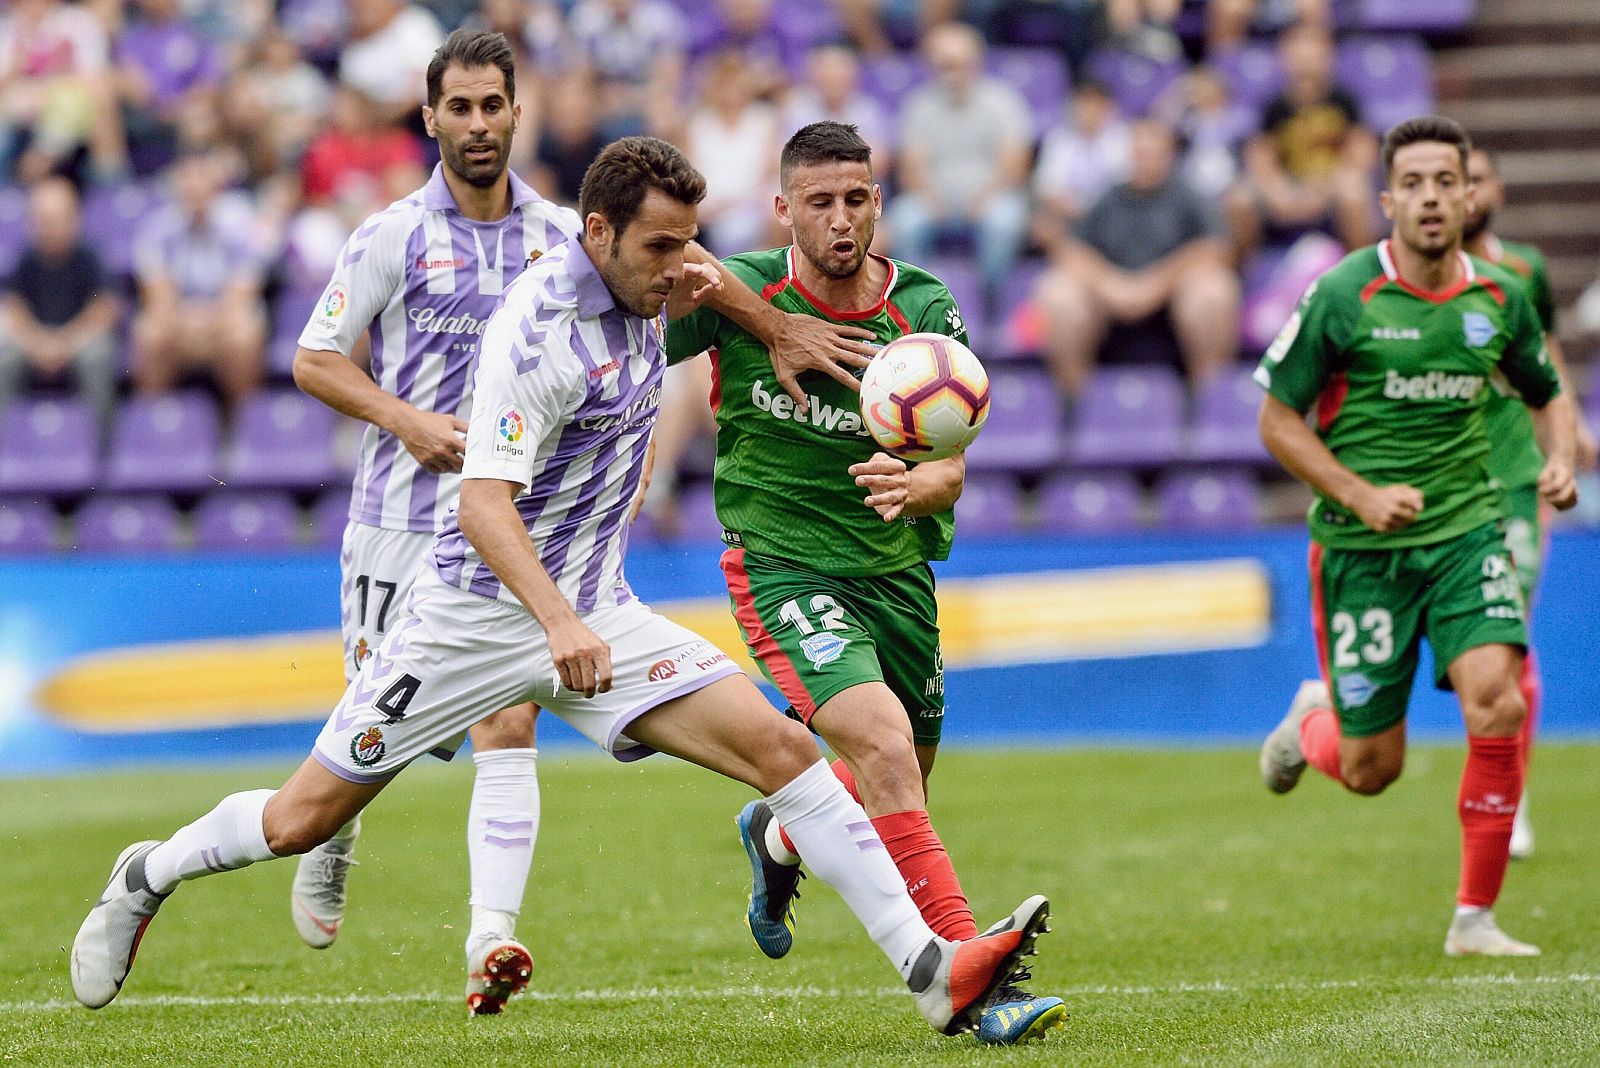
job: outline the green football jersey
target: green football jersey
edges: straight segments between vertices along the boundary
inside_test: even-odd
[[[1560,391],[1560,383],[1546,352],[1538,319],[1522,287],[1500,268],[1462,254],[1463,280],[1449,291],[1428,294],[1399,278],[1386,242],[1351,253],[1312,284],[1259,365],[1255,379],[1275,397],[1302,414],[1315,407],[1315,427],[1325,443],[1342,464],[1375,485],[1408,484],[1424,493],[1423,509],[1412,525],[1391,533],[1374,532],[1341,504],[1319,495],[1309,514],[1312,537],[1326,546],[1377,549],[1429,544],[1454,537],[1500,517],[1500,499],[1487,470],[1489,444],[1484,415],[1497,369],[1530,403],[1541,407]]]
[[[1531,416],[1521,398],[1497,378],[1495,392],[1490,398],[1485,412],[1491,446],[1488,464],[1491,475],[1508,491],[1534,485],[1543,466],[1544,458],[1538,444]],[[1498,240],[1498,255],[1492,260],[1523,286],[1533,305],[1543,330],[1548,335],[1555,330],[1555,306],[1543,256],[1534,246]]]
[[[804,417],[774,377],[768,351],[758,339],[707,307],[668,325],[668,361],[676,362],[712,349],[717,450],[714,485],[716,512],[730,543],[840,578],[881,575],[948,556],[954,529],[953,512],[886,522],[862,501],[867,495],[847,470],[880,450],[861,419],[858,394],[821,372],[808,372],[799,379],[810,401]],[[912,265],[891,260],[885,289],[872,309],[856,312],[836,312],[806,291],[794,274],[795,249],[786,248],[732,256],[723,262],[741,280],[777,308],[870,329],[880,344],[913,332],[938,332],[966,342],[966,330],[950,291],[936,277]]]

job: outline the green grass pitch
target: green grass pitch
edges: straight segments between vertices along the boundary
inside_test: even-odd
[[[779,963],[760,956],[741,923],[748,877],[732,818],[749,791],[662,758],[622,768],[588,753],[549,751],[540,763],[544,818],[521,933],[535,955],[534,988],[498,1018],[468,1020],[461,998],[466,887],[463,827],[471,770],[426,762],[402,776],[369,811],[345,929],[335,947],[318,953],[299,944],[288,915],[289,862],[184,885],[154,922],[121,999],[93,1014],[72,1002],[65,951],[124,843],[169,832],[229,791],[279,783],[284,767],[174,770],[0,782],[0,1065],[306,1064],[519,1065],[1085,1064],[1326,1065],[1600,1064],[1600,909],[1596,909],[1600,745],[1548,744],[1536,753],[1532,787],[1538,854],[1513,868],[1497,914],[1508,931],[1544,947],[1541,959],[1451,961],[1440,952],[1457,874],[1459,747],[1417,747],[1403,779],[1381,799],[1348,797],[1313,773],[1290,797],[1270,797],[1257,781],[1253,750],[947,751],[934,777],[933,812],[983,926],[1036,890],[1052,898],[1054,933],[1041,940],[1034,989],[1064,996],[1072,1019],[1039,1046],[1003,1051],[933,1034],[834,894],[814,879],[805,883],[795,952]]]

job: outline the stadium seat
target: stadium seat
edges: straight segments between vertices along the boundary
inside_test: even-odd
[[[1088,69],[1092,77],[1110,88],[1120,110],[1125,116],[1139,117],[1147,115],[1161,94],[1186,71],[1186,64],[1181,55],[1168,60],[1158,60],[1137,53],[1114,49],[1101,49],[1088,59]]]
[[[1053,381],[1042,370],[1006,367],[991,370],[991,408],[985,428],[966,452],[969,469],[977,471],[1013,471],[1026,473],[1047,470],[1058,462],[1062,453],[1062,402]]]
[[[1066,533],[1118,533],[1136,530],[1140,525],[1140,489],[1134,478],[1126,472],[1106,471],[1091,473],[1076,473],[1052,476],[1039,487],[1038,514],[1040,527],[1048,531]]]
[[[91,552],[159,552],[177,548],[180,516],[168,497],[153,494],[95,496],[79,509],[74,521],[75,543],[79,549]]]
[[[980,473],[968,478],[954,508],[958,536],[972,535],[989,536],[1016,534],[1022,527],[1022,496],[1016,480],[1008,475],[996,473]]]
[[[1031,257],[1020,261],[1014,266],[997,294],[988,340],[983,350],[977,352],[981,359],[1021,359],[1036,356],[1041,345],[1042,319],[1031,299],[1038,278],[1048,265],[1043,258]]]
[[[224,490],[209,495],[196,506],[193,517],[196,548],[215,551],[268,551],[296,547],[300,540],[300,514],[293,500],[287,494],[260,492],[239,492]]]
[[[347,486],[332,488],[320,495],[312,506],[310,514],[312,542],[316,547],[337,549],[341,547],[346,526],[348,522],[351,488]]]
[[[1087,467],[1114,466],[1160,466],[1180,458],[1184,417],[1184,388],[1176,373],[1166,366],[1103,367],[1092,375],[1079,398],[1076,421],[1068,440],[1068,457],[1074,464]]]
[[[322,293],[321,289],[308,290],[296,286],[284,289],[273,300],[270,313],[270,335],[267,343],[266,360],[269,372],[275,377],[288,378],[292,376],[292,369],[299,338],[307,323],[312,309]]]
[[[221,467],[219,459],[220,418],[217,405],[209,394],[195,390],[152,396],[137,396],[124,403],[117,416],[106,475],[106,488],[123,491],[196,492],[220,484]]]
[[[1222,470],[1208,473],[1185,472],[1167,476],[1158,484],[1156,494],[1158,512],[1163,526],[1175,530],[1238,530],[1254,528],[1260,524],[1261,505],[1258,485],[1251,474],[1235,470]]]
[[[1397,35],[1351,37],[1340,44],[1336,64],[1336,81],[1360,101],[1364,124],[1380,135],[1396,123],[1417,115],[1432,114],[1435,106],[1431,62],[1426,47],[1419,38]]]
[[[16,556],[43,553],[56,548],[57,536],[56,531],[58,516],[54,508],[44,501],[26,498],[7,498],[0,501],[0,556]]]
[[[1229,89],[1234,105],[1248,109],[1257,117],[1268,102],[1283,89],[1284,76],[1273,47],[1267,43],[1250,42],[1210,57],[1209,62],[1218,72]]]
[[[246,399],[239,413],[225,463],[227,484],[240,487],[309,490],[327,488],[346,478],[334,452],[335,415],[329,408],[295,389],[261,391]]]
[[[691,541],[708,541],[721,539],[722,527],[715,514],[713,487],[710,481],[696,481],[687,485],[679,495],[675,539]]]
[[[977,353],[988,351],[992,345],[990,323],[981,278],[974,262],[970,257],[936,257],[924,265],[928,271],[941,280],[951,292],[968,332],[970,346]]]
[[[30,493],[55,497],[72,496],[90,489],[99,473],[99,435],[96,420],[87,402],[78,399],[46,398],[16,400],[0,412],[0,493]]]
[[[83,208],[83,231],[93,243],[96,252],[107,271],[117,275],[131,275],[134,269],[135,239],[141,224],[161,203],[162,197],[159,191],[151,185],[131,184],[91,187],[85,198]]]
[[[1020,92],[1028,102],[1034,125],[1035,140],[1061,120],[1069,89],[1068,70],[1060,52],[1053,48],[999,47],[990,50],[987,61],[988,71],[1006,81]]]
[[[29,244],[29,228],[26,190],[19,186],[6,184],[0,186],[0,276],[8,276],[16,267]]]
[[[1258,414],[1263,391],[1254,381],[1252,367],[1240,367],[1210,381],[1196,395],[1194,414],[1188,437],[1187,458],[1193,462],[1207,464],[1270,464],[1274,462],[1261,441],[1257,428]]]
[[[1425,3],[1419,3],[1414,0],[1359,0],[1355,21],[1360,29],[1376,32],[1411,31],[1426,33],[1442,33],[1463,29],[1469,25],[1475,13],[1475,0],[1429,0]]]
[[[908,94],[929,76],[927,67],[915,54],[894,52],[863,58],[861,81],[863,91],[879,102],[892,114],[898,114],[901,103]]]

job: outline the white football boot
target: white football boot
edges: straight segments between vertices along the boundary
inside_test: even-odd
[[[167,896],[153,892],[146,881],[144,869],[146,856],[160,841],[143,841],[128,846],[118,857],[105,890],[80,927],[73,944],[70,962],[71,981],[76,998],[91,1010],[103,1007],[117,996],[130,970],[146,928]]]
[[[467,965],[466,1002],[470,1015],[492,1015],[501,1013],[508,999],[526,988],[529,984],[533,963],[528,949],[513,938],[490,935],[470,939],[467,946]]]
[[[1513,939],[1498,928],[1490,909],[1474,912],[1456,914],[1451,922],[1444,945],[1445,954],[1452,957],[1472,956],[1517,957],[1539,956],[1541,952],[1538,947]]]
[[[1332,706],[1327,686],[1320,680],[1309,680],[1302,682],[1285,716],[1268,736],[1261,747],[1259,762],[1261,776],[1268,789],[1275,793],[1287,793],[1296,786],[1307,765],[1300,743],[1300,727],[1305,715],[1315,708]]]
[[[353,858],[353,849],[360,832],[359,815],[349,836],[331,840],[309,851],[300,858],[291,891],[291,910],[296,930],[307,945],[319,949],[329,947],[337,937],[345,913],[347,901],[346,887],[349,868],[357,863]]]
[[[955,942],[936,937],[921,950],[907,980],[923,1018],[936,1030],[949,1035],[974,1030],[995,993],[1010,980],[1025,957],[1034,955],[1037,936],[1048,931],[1049,902],[1044,896],[1036,895],[1025,900],[1014,912],[973,939]]]

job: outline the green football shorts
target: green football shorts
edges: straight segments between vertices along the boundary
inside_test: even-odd
[[[720,559],[735,615],[752,656],[808,726],[817,708],[845,689],[867,682],[884,682],[908,711],[916,744],[937,745],[941,737],[944,713],[944,683],[934,579],[931,568],[924,564],[882,576],[847,578],[826,576],[738,548],[728,548]]]
[[[1426,636],[1434,654],[1436,686],[1449,690],[1447,668],[1462,652],[1493,643],[1527,648],[1521,589],[1498,524],[1487,524],[1457,537],[1430,545],[1393,549],[1357,550],[1325,547],[1313,541],[1309,552],[1313,621],[1321,664],[1345,736],[1366,737],[1386,731],[1404,718],[1418,661],[1420,641]]]
[[[1547,537],[1550,506],[1539,498],[1536,486],[1529,485],[1503,493],[1504,531],[1505,541],[1515,567],[1523,596],[1524,605],[1531,609],[1539,582],[1548,541]]]

